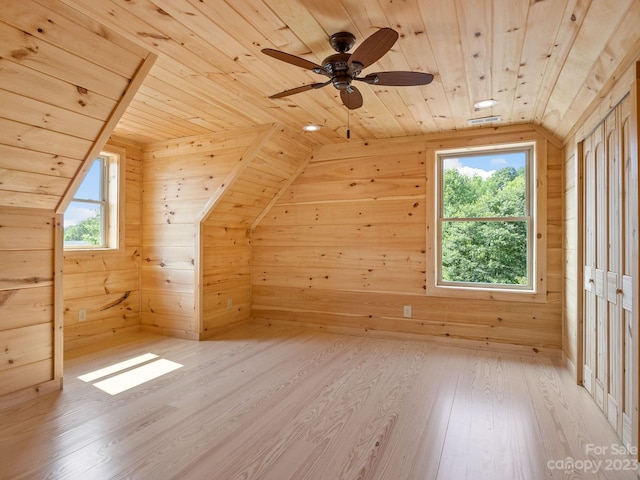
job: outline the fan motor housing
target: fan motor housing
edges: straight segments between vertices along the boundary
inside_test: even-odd
[[[348,68],[348,61],[351,55],[346,53],[338,53],[332,55],[328,57],[323,61],[322,65],[325,71],[332,75],[338,75],[343,72],[347,72]]]
[[[346,90],[351,86],[351,82],[352,80],[350,76],[345,74],[340,74],[342,75],[337,75],[332,78],[332,83],[335,88],[339,90]]]

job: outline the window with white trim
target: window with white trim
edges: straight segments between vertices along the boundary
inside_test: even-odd
[[[118,249],[119,237],[119,155],[103,152],[94,159],[83,180],[64,213],[64,249]]]
[[[535,229],[533,212],[535,204],[534,191],[532,185],[534,154],[533,145],[520,145],[513,147],[506,147],[467,151],[449,151],[437,153],[438,179],[437,287],[450,287],[534,291],[534,252],[533,233]]]

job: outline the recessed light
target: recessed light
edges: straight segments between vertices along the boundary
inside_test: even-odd
[[[313,124],[310,124],[303,126],[303,130],[309,132],[315,132],[319,130],[320,130],[321,127],[319,125]]]
[[[479,101],[474,104],[474,108],[478,109],[489,108],[494,106],[497,105],[497,101],[493,99],[486,99],[488,100],[483,100]]]

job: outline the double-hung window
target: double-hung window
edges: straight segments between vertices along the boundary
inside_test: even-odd
[[[69,249],[111,249],[118,248],[119,176],[119,155],[107,153],[101,153],[92,163],[83,180],[64,213],[64,248]]]
[[[488,150],[458,151],[446,151],[437,153],[438,185],[437,286],[450,287],[534,291],[534,215],[535,199],[532,185],[534,154],[533,145],[519,145],[512,147],[492,148]]]

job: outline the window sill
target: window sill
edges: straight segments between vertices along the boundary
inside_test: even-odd
[[[467,299],[507,301],[516,302],[541,303],[546,302],[546,293],[540,291],[515,289],[493,288],[470,287],[446,286],[427,286],[426,291],[426,296]]]
[[[80,257],[85,256],[106,255],[122,253],[124,249],[120,247],[116,248],[104,247],[97,247],[95,248],[64,248],[63,251],[64,257],[69,256]]]

